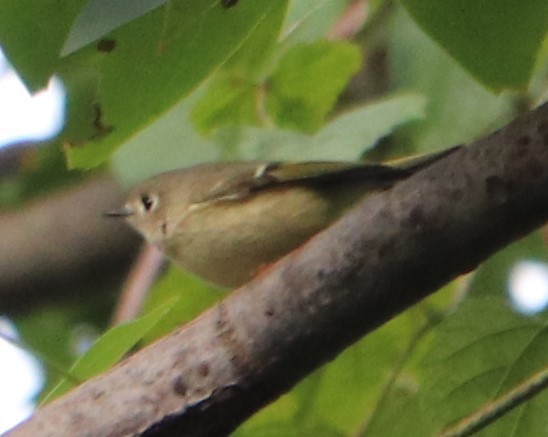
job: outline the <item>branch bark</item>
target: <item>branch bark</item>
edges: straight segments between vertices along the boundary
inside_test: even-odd
[[[104,219],[101,214],[119,203],[124,195],[112,178],[104,176],[91,179],[78,186],[61,192],[46,199],[36,201],[19,211],[0,214],[0,306],[4,310],[22,310],[46,299],[51,299],[68,290],[79,290],[78,284],[99,282],[110,275],[125,273],[138,247],[138,237],[122,223]]]
[[[110,371],[82,385],[64,397],[41,409],[28,421],[9,433],[9,437],[33,435],[51,436],[121,436],[142,433],[147,436],[214,436],[227,434],[253,413],[288,390],[305,375],[335,356],[350,344],[431,293],[453,278],[474,268],[497,250],[548,221],[548,103],[498,131],[460,150],[390,190],[366,199],[331,227],[285,258],[255,280],[241,288],[182,328],[131,357]]]

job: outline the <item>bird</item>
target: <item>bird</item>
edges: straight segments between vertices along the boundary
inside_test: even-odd
[[[124,218],[147,242],[156,246],[177,265],[211,283],[223,287],[238,287],[252,279],[262,269],[301,245],[334,221],[366,194],[387,189],[453,152],[461,146],[456,146],[444,151],[390,164],[375,164],[360,162],[340,162],[334,161],[296,162],[243,161],[207,163],[163,173],[138,184],[130,192],[124,205],[119,209],[107,212],[107,216]]]

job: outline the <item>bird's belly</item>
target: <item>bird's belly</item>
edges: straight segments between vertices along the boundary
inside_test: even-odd
[[[179,266],[215,284],[227,287],[238,287],[250,280],[260,269],[282,257],[303,243],[330,223],[337,214],[323,197],[306,189],[293,190],[288,196],[281,190],[261,194],[259,203],[254,197],[236,204],[231,202],[220,202],[197,211],[189,216],[180,225],[182,230],[171,239],[169,247],[164,248],[167,255]],[[219,227],[218,218],[223,216],[224,222]],[[199,231],[189,232],[191,228]]]

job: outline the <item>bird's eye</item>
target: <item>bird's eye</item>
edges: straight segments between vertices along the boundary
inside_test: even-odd
[[[146,194],[142,194],[141,197],[141,201],[145,211],[150,211],[153,207],[155,203],[155,200],[150,196]]]

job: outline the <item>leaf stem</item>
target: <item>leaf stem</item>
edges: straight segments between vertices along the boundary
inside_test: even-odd
[[[533,375],[513,389],[497,399],[485,405],[475,412],[462,420],[454,426],[442,432],[438,437],[460,437],[469,436],[484,428],[513,409],[519,406],[539,393],[548,386],[548,368],[544,368],[543,370]]]

